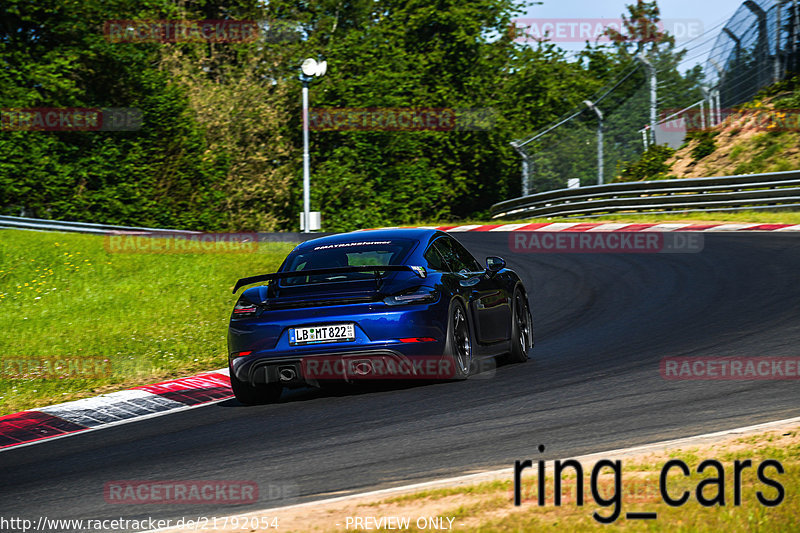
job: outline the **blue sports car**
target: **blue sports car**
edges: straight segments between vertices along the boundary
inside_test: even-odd
[[[234,294],[243,286],[261,283],[244,291],[233,308],[228,337],[230,380],[235,397],[245,405],[278,400],[284,387],[314,386],[360,379],[464,379],[481,367],[481,362],[502,356],[512,362],[524,362],[533,343],[533,328],[526,290],[518,275],[506,267],[502,257],[486,257],[485,269],[452,235],[432,229],[389,229],[352,232],[314,239],[296,246],[276,272],[240,279],[233,289]]]

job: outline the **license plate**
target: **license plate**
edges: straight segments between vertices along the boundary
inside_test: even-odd
[[[349,323],[345,324],[325,325],[307,327],[289,328],[289,341],[291,345],[318,344],[323,343],[346,342],[355,340],[355,333],[354,324]]]

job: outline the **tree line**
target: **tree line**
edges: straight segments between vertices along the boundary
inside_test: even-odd
[[[312,209],[322,211],[323,229],[332,230],[485,217],[492,203],[520,194],[519,158],[509,143],[542,128],[618,78],[642,46],[653,52],[684,100],[699,87],[701,72],[678,73],[674,43],[663,46],[617,37],[607,44],[588,44],[582,52],[570,55],[550,42],[520,43],[513,22],[527,6],[514,0],[313,0],[170,1],[166,0],[5,0],[0,7],[0,114],[33,109],[134,109],[141,114],[141,127],[76,131],[43,131],[0,121],[0,213],[8,215],[212,231],[297,231],[302,203],[302,150],[299,66],[305,57],[326,59],[329,71],[310,86],[311,107],[319,113],[338,109],[328,125],[311,131]],[[255,39],[126,39],[109,35],[109,21],[255,21],[259,30]],[[407,113],[437,113],[437,127],[389,127],[375,123],[374,113]],[[657,20],[655,1],[628,6],[629,15]],[[442,127],[441,113],[452,113],[456,123]]]

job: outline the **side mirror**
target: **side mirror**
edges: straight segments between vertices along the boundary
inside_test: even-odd
[[[486,270],[491,274],[495,274],[502,269],[505,268],[506,264],[503,258],[494,256],[490,256],[486,258]]]

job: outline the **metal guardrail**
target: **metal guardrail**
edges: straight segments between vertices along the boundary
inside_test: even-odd
[[[41,231],[55,231],[72,232],[108,235],[124,232],[135,232],[152,233],[162,236],[166,234],[200,235],[204,232],[196,231],[124,226],[67,221],[63,221],[7,216],[0,216],[0,228],[32,230]],[[296,243],[333,234],[329,232],[314,232],[310,233],[294,232],[240,232],[241,235],[254,235],[259,242],[278,243]]]
[[[101,234],[110,234],[118,232],[131,232],[135,231],[165,233],[190,234],[201,233],[194,231],[123,226],[77,222],[6,216],[0,216],[0,228],[7,228],[46,231],[56,231]]]
[[[565,217],[588,218],[626,212],[645,213],[681,212],[800,208],[800,170],[722,177],[680,179],[618,183],[549,191],[504,201],[493,205],[490,210],[491,218]]]

